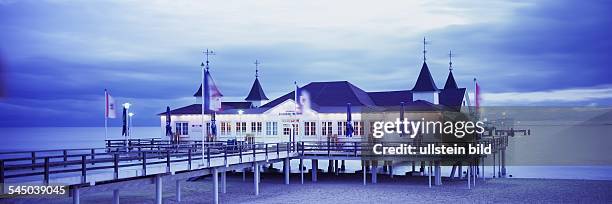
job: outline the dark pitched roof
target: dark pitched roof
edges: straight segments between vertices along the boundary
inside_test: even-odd
[[[449,74],[447,78],[446,82],[444,86],[444,89],[458,89],[457,83],[456,82],[452,73],[452,71],[449,71]]]
[[[170,111],[172,115],[191,114],[200,114],[202,113],[202,109],[201,104],[194,104],[190,105],[178,108]],[[203,113],[208,114],[212,113],[211,112],[207,110]],[[165,111],[157,115],[165,115],[166,113]]]
[[[430,72],[426,63],[424,62],[421,69],[418,77],[414,87],[412,90],[413,92],[420,91],[437,91],[438,89],[435,84]]]
[[[268,100],[262,88],[258,79],[259,78],[256,78],[248,95],[245,99],[245,100],[250,101],[257,101]]]
[[[251,108],[252,104],[251,102],[222,102],[222,108],[223,110],[232,109],[247,109]]]
[[[201,97],[202,95],[202,86],[199,86],[198,90],[195,92],[193,96],[196,97]]]
[[[413,99],[412,92],[409,90],[402,90],[400,91],[396,91],[374,92],[368,92],[368,94],[377,106],[396,106],[400,105],[401,102],[411,102]]]
[[[347,103],[350,103],[354,106],[374,106],[376,105],[367,93],[361,89],[346,81],[334,81],[330,82],[313,82],[301,87],[302,90],[306,90],[309,94],[313,109],[317,107],[330,106],[346,106]],[[260,107],[273,107],[289,99],[293,100],[295,96],[293,91],[282,96]]]
[[[457,89],[442,89],[439,95],[439,100],[440,104],[456,110],[462,106],[463,99],[465,95],[466,88],[461,88]]]

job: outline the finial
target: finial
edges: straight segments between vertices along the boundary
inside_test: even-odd
[[[209,50],[207,48],[205,52],[202,53],[204,53],[206,57],[206,62],[205,60],[206,64],[206,70],[210,69],[209,68],[209,57],[210,55],[214,55],[216,54],[212,51],[214,50]]]
[[[453,55],[451,50],[449,50],[449,55],[448,53],[449,59],[449,71],[452,71],[453,70],[452,65],[452,57]]]
[[[258,65],[261,64],[257,59],[254,63],[256,66],[256,70],[255,77],[258,78]]]
[[[426,49],[426,46],[427,42],[425,37],[423,37],[423,61],[426,62],[426,51],[427,53]]]

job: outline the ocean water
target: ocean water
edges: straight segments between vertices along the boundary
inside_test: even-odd
[[[0,144],[0,152],[11,151],[22,151],[37,150],[60,149],[91,148],[100,148],[105,146],[105,138],[110,139],[124,139],[121,135],[122,127],[108,127],[108,137],[105,137],[105,127],[20,127],[18,128],[0,128],[2,141]],[[132,127],[132,138],[160,138],[162,134],[160,127]]]
[[[612,166],[609,162],[612,154],[607,154],[611,149],[601,146],[602,136],[598,134],[597,141],[593,139],[586,140],[583,134],[581,144],[587,143],[593,145],[594,150],[583,152],[584,157],[579,156],[581,151],[573,151],[572,157],[566,156],[546,156],[546,152],[551,151],[550,142],[545,137],[554,137],[556,146],[566,146],[566,142],[559,142],[560,134],[551,135],[545,134],[511,138],[510,147],[508,151],[508,162],[507,173],[514,178],[536,178],[569,179],[612,180]],[[19,128],[0,128],[2,141],[0,143],[0,152],[16,151],[86,148],[93,148],[104,147],[105,131],[103,127],[21,127]],[[161,138],[163,133],[160,127],[133,127],[131,138]],[[120,127],[109,127],[107,139],[123,139]],[[361,170],[360,162],[354,161],[346,161],[347,171]],[[394,174],[400,175],[412,169],[406,165],[394,168]],[[493,177],[492,166],[487,166],[485,172],[487,177]],[[444,176],[449,176],[451,168],[447,167],[441,169]],[[320,161],[319,168],[327,170],[327,161]],[[611,137],[603,136],[604,141],[609,141]],[[534,148],[527,149],[526,143],[530,144]],[[305,165],[309,167],[311,161],[305,161]],[[295,160],[293,166],[298,166]],[[588,156],[590,160],[584,160]]]

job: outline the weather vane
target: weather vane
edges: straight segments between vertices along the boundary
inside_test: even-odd
[[[423,39],[423,60],[425,63],[426,59],[426,53],[427,53],[426,49],[426,45],[430,43],[427,41],[426,40],[425,36]]]
[[[210,50],[206,49],[206,51],[202,53],[204,53],[206,57],[206,70],[210,69],[209,68],[208,63],[209,65],[209,57],[210,55],[214,55],[216,54],[212,51],[214,50]]]
[[[255,75],[257,79],[258,76],[258,65],[261,64],[257,59],[254,63],[255,65],[256,71]]]
[[[452,65],[452,56],[455,56],[453,55],[451,50],[449,50],[449,55],[448,53],[449,59],[449,71],[452,71],[453,70]]]

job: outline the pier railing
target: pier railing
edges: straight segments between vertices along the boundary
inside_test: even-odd
[[[88,183],[88,172],[104,170],[111,171],[115,174],[114,179],[118,179],[120,169],[140,167],[143,176],[147,176],[147,169],[152,165],[166,165],[166,172],[172,172],[172,164],[182,163],[187,165],[188,170],[194,169],[193,165],[196,161],[206,166],[198,166],[197,168],[211,167],[213,159],[222,158],[226,166],[229,157],[237,157],[240,163],[248,162],[244,158],[248,157],[254,159],[263,157],[267,158],[273,154],[279,157],[282,153],[296,151],[296,146],[286,142],[281,143],[238,144],[234,145],[219,145],[215,143],[204,143],[204,148],[196,146],[177,146],[173,149],[155,149],[143,148],[131,151],[110,151],[106,148],[78,149],[49,150],[39,151],[0,152],[0,185],[9,180],[21,182],[19,178],[24,178],[29,182],[40,181],[44,184],[48,184],[53,175],[71,173],[79,173],[83,184]],[[55,154],[61,152],[60,156]]]
[[[141,170],[141,176],[149,175],[148,168],[154,165],[166,167],[166,172],[175,172],[171,165],[180,163],[187,166],[187,170],[211,167],[211,160],[222,158],[223,164],[228,166],[228,158],[232,157],[240,163],[247,163],[263,157],[267,160],[272,154],[277,156],[271,158],[279,158],[282,153],[288,156],[293,152],[300,156],[345,156],[360,157],[370,144],[361,142],[304,142],[258,143],[254,144],[240,143],[231,144],[220,142],[206,143],[198,142],[180,144],[154,141],[154,145],[134,142],[129,146],[113,146],[104,148],[72,149],[8,152],[0,152],[0,184],[11,182],[20,182],[24,180],[30,182],[41,182],[48,185],[52,177],[59,174],[78,173],[81,178],[80,183],[85,184],[89,182],[88,173],[95,171],[101,171],[112,172],[114,176],[111,180],[119,178],[119,171],[126,168]],[[482,138],[474,142],[480,144],[491,144],[495,152],[508,146],[508,136]],[[390,143],[384,143],[383,146],[398,145]],[[432,144],[423,142],[419,145]],[[253,160],[244,160],[248,157]],[[195,163],[200,165],[194,168]]]

